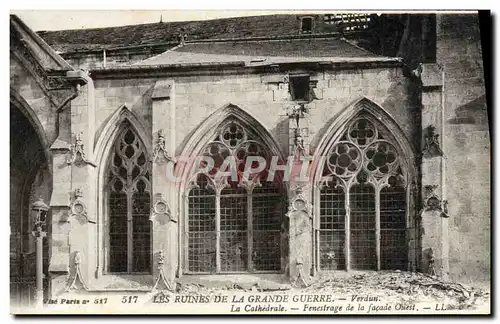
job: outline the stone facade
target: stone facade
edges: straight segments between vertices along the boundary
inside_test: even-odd
[[[444,134],[442,138],[444,154],[447,158],[445,180],[447,187],[447,199],[449,203],[449,250],[450,276],[466,281],[474,277],[488,282],[490,278],[490,250],[485,247],[491,244],[490,232],[491,198],[490,137],[484,78],[484,73],[478,17],[474,15],[438,16],[437,27],[437,62],[444,68]],[[471,27],[462,28],[464,24]]]
[[[11,168],[11,197],[23,196],[21,183],[34,183],[36,195],[41,195],[51,206],[46,267],[51,295],[63,295],[77,278],[82,285],[77,289],[150,291],[162,281],[170,290],[175,280],[187,280],[185,227],[187,222],[186,197],[189,169],[178,162],[174,171],[184,180],[179,184],[170,183],[164,176],[170,164],[157,161],[158,156],[176,161],[199,150],[228,118],[234,118],[258,133],[271,149],[283,158],[296,153],[296,120],[290,117],[290,110],[296,103],[291,96],[289,79],[294,75],[307,75],[315,97],[306,103],[307,112],[297,118],[305,156],[319,157],[330,149],[333,139],[355,117],[366,113],[393,139],[404,165],[406,198],[406,244],[408,251],[405,270],[428,272],[431,263],[439,276],[486,281],[489,277],[489,180],[489,139],[478,31],[476,21],[469,16],[441,16],[437,18],[437,64],[424,64],[413,70],[397,59],[366,59],[324,64],[298,62],[259,67],[221,64],[215,69],[208,65],[161,68],[127,67],[78,71],[81,66],[61,67],[61,74],[68,86],[59,90],[50,89],[38,72],[15,48],[11,50],[11,110],[20,109],[35,135],[39,138],[38,148],[46,161],[32,180],[24,179],[22,165],[17,163]],[[109,222],[104,191],[108,161],[113,143],[125,123],[134,129],[152,162],[151,205],[164,204],[166,209],[153,209],[151,217],[151,273],[142,275],[116,274],[107,272],[109,243],[106,235]],[[316,234],[319,220],[319,192],[312,179],[298,192],[294,183],[287,184],[289,228],[283,275],[294,281],[302,270],[302,276],[310,277],[321,271]],[[27,216],[26,203],[11,200],[11,227]],[[55,55],[39,36],[32,33],[27,51]],[[18,255],[20,243],[11,243],[11,266]],[[293,206],[298,198],[311,208],[302,209]],[[21,135],[11,134],[11,143],[22,143]],[[469,37],[463,37],[450,30],[466,30]],[[313,162],[310,174],[319,172]],[[464,46],[457,50],[456,42],[464,42]],[[16,234],[21,237],[27,225]],[[11,242],[21,239],[12,235]]]

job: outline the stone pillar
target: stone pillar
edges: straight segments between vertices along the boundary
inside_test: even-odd
[[[312,282],[310,277],[313,261],[312,240],[313,236],[312,221],[312,206],[310,203],[310,187],[304,182],[291,182],[292,189],[289,192],[289,209],[286,215],[289,219],[289,269],[290,279],[293,286],[307,286]]]
[[[288,266],[291,282],[295,285],[308,285],[310,281],[310,276],[313,272],[314,255],[312,210],[311,205],[312,180],[309,173],[312,158],[309,154],[310,145],[309,134],[309,110],[315,106],[314,100],[322,99],[322,95],[315,90],[319,81],[325,78],[323,74],[310,74],[304,70],[299,76],[309,76],[308,95],[300,101],[293,101],[290,90],[290,75],[284,75],[277,69],[270,74],[262,77],[262,81],[268,84],[269,89],[273,91],[273,101],[282,103],[286,114],[289,118],[289,154],[294,159],[289,180],[289,210],[287,214],[289,221],[289,245]]]
[[[50,288],[50,296],[55,297],[61,294],[65,291],[65,284],[68,278],[69,272],[69,251],[70,253],[69,239],[70,225],[68,221],[69,215],[70,203],[69,194],[71,190],[71,169],[66,160],[70,150],[70,111],[67,109],[59,114],[59,133],[57,138],[50,148],[53,161],[52,165],[53,187],[50,203],[51,213],[51,223],[46,225],[51,227],[50,231],[51,235],[51,252],[49,266],[49,274],[51,283]]]
[[[420,198],[420,184],[415,177],[411,182],[407,184],[407,190],[406,194],[408,203],[407,212],[411,220],[408,224],[407,233],[408,243],[408,263],[407,270],[412,272],[416,272],[419,268],[420,260],[421,256],[420,243],[420,226],[417,220],[418,218],[415,211],[418,211]],[[413,212],[416,215],[412,215]]]
[[[177,214],[177,206],[174,196],[177,184],[173,181],[174,171],[174,162],[171,154],[175,151],[175,84],[173,80],[156,81],[152,96],[152,134],[154,151],[152,158],[152,191],[153,197],[151,219],[153,231],[152,239],[153,267],[154,275],[158,282],[161,273],[169,289],[175,289],[175,278],[178,267],[178,246],[179,242]]]
[[[43,252],[43,241],[47,234],[46,227],[46,223],[47,213],[49,208],[44,202],[42,198],[40,198],[32,204],[31,208],[31,212],[36,214],[32,215],[34,221],[32,234],[36,239],[36,297],[35,299],[37,308],[42,308],[43,306],[44,293],[43,284],[44,275],[43,268],[43,263],[44,257]]]
[[[96,172],[96,164],[90,159],[94,156],[93,152],[95,128],[94,105],[94,86],[92,80],[81,72],[74,77],[82,77],[86,84],[81,86],[79,95],[71,103],[71,150],[66,162],[71,168],[71,190],[69,194],[71,202],[69,219],[70,225],[70,260],[74,260],[76,252],[80,255],[81,277],[82,282],[88,282],[93,279],[97,256],[95,250],[95,243],[97,238],[96,215],[87,213],[87,210],[94,211],[95,200],[92,199],[95,189],[94,173]],[[75,263],[70,262],[70,272],[74,277],[76,270]]]
[[[88,158],[92,152],[94,136],[94,122],[93,87],[92,80],[82,71],[69,71],[66,78],[74,85],[76,97],[69,103],[67,108],[59,113],[59,122],[58,137],[51,147],[53,158],[53,190],[50,203],[52,214],[51,230],[52,234],[52,245],[49,270],[51,283],[51,296],[55,297],[65,292],[68,278],[74,271],[74,266],[70,264],[71,255],[80,250],[89,260],[93,260],[94,242],[97,234],[88,230],[87,225],[89,217],[86,213],[86,206],[82,197],[89,197],[93,184],[93,170],[95,166]],[[92,267],[87,265],[82,275],[87,279]],[[78,204],[74,203],[78,197]],[[88,199],[89,204],[94,203]]]
[[[297,286],[307,286],[312,282],[310,277],[313,266],[313,237],[312,218],[311,189],[308,172],[311,159],[309,152],[309,143],[307,135],[308,131],[307,104],[291,103],[288,114],[289,118],[290,143],[290,155],[293,156],[293,163],[289,180],[289,206],[287,216],[289,220],[289,274],[292,285]]]
[[[43,307],[43,294],[44,296],[43,285],[43,241],[46,236],[46,232],[40,230],[33,234],[36,238],[36,307],[39,308]]]
[[[421,69],[422,93],[422,163],[421,167],[422,177],[422,199],[423,205],[421,217],[421,254],[421,270],[426,273],[437,275],[447,280],[449,270],[448,257],[449,246],[448,231],[448,219],[446,197],[446,187],[444,179],[445,165],[445,159],[439,138],[443,133],[444,123],[443,111],[444,107],[443,102],[443,72],[440,66],[436,64],[422,64]]]

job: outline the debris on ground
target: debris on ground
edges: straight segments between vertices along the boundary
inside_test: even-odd
[[[431,302],[445,303],[449,308],[460,309],[470,308],[477,304],[489,303],[490,295],[489,291],[478,288],[468,287],[456,282],[444,281],[434,276],[429,276],[421,273],[398,271],[385,271],[383,272],[366,273],[340,276],[333,274],[323,274],[317,279],[315,283],[302,290],[320,293],[345,294],[369,294],[375,296],[382,296],[384,301]]]
[[[338,272],[322,273],[312,279],[312,284],[304,288],[292,287],[289,283],[267,282],[247,282],[243,280],[237,283],[233,282],[215,286],[206,286],[194,283],[186,283],[179,287],[178,293],[192,293],[199,294],[206,293],[219,294],[223,292],[235,291],[268,293],[289,291],[301,293],[330,294],[338,296],[366,295],[377,296],[387,302],[411,302],[415,303],[424,302],[445,304],[450,309],[473,309],[490,303],[490,291],[474,287],[469,287],[457,282],[445,281],[436,277],[414,272],[398,271],[360,272]]]

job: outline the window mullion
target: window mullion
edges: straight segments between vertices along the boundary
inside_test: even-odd
[[[129,164],[127,168],[127,272],[133,272],[133,226],[132,203],[133,195],[132,186],[131,163],[129,160]]]
[[[411,234],[410,236],[410,231],[415,234],[414,237],[417,237],[415,232],[417,227],[416,223],[410,223],[410,210],[413,214],[415,211],[415,207],[413,197],[413,193],[411,187],[408,180],[408,184],[405,189],[406,190],[405,195],[406,202],[405,219],[405,241],[408,249],[406,269],[404,270],[410,271],[414,271],[416,263],[415,251],[415,240],[410,240]],[[412,257],[410,260],[410,255]],[[411,242],[411,245],[408,243]]]
[[[314,233],[314,243],[313,243],[315,254],[314,252],[315,258],[315,266],[316,272],[321,270],[320,257],[320,246],[321,246],[319,230],[321,227],[321,211],[320,207],[321,201],[321,189],[318,188],[318,186],[315,186],[314,193],[315,193],[314,198],[314,212],[313,221],[315,222],[313,227]]]
[[[380,271],[381,267],[380,246],[380,240],[381,236],[380,229],[380,191],[381,191],[379,186],[375,186],[375,209],[376,213],[375,224],[375,233],[376,249],[376,253],[377,271]]]
[[[247,245],[248,261],[248,271],[253,271],[253,262],[252,258],[253,250],[253,223],[252,202],[252,191],[249,191],[249,192],[247,196],[247,237],[248,241]]]
[[[216,229],[216,273],[220,273],[221,269],[221,260],[220,249],[221,251],[220,244],[220,234],[221,236],[220,229],[220,192],[217,192],[216,195],[215,207],[216,211],[216,225],[215,223]]]
[[[350,210],[351,212],[350,205],[350,188],[349,190],[350,185],[348,184],[345,188],[345,253],[344,251],[345,257],[345,263],[346,271],[350,271]]]

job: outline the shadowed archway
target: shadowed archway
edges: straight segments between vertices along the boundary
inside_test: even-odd
[[[35,128],[23,111],[11,103],[10,110],[10,264],[11,302],[21,306],[30,305],[33,301],[35,289],[35,269],[36,265],[35,242],[32,235],[31,206],[35,199],[41,197],[47,204],[50,198],[52,183],[50,168],[47,158],[46,151]],[[44,239],[44,274],[48,271],[49,239]]]

